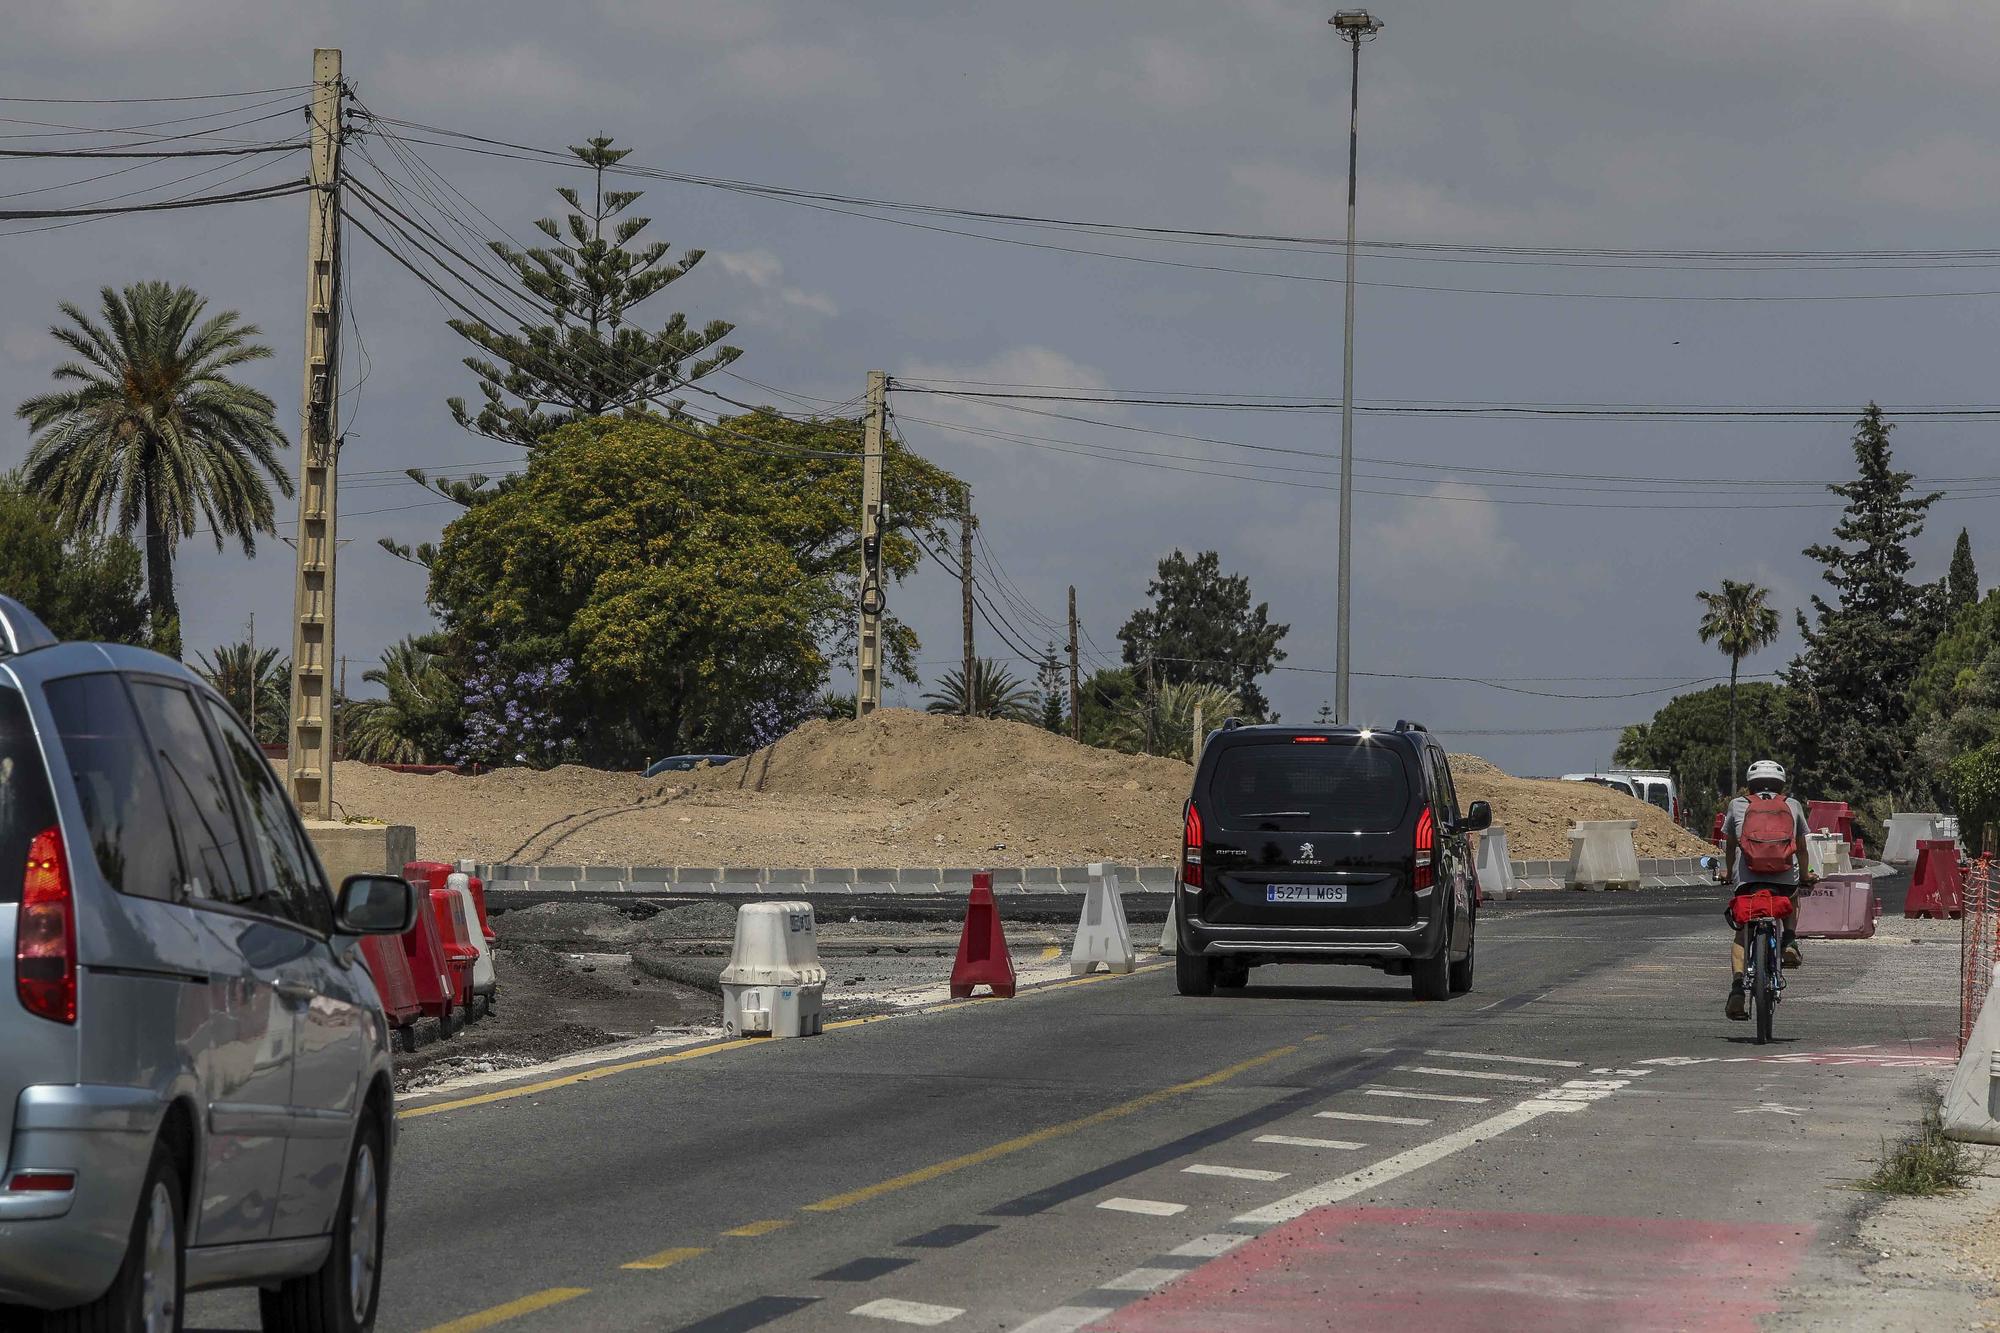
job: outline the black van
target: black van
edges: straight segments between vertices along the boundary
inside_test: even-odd
[[[1441,1000],[1470,989],[1473,978],[1476,882],[1468,834],[1491,824],[1489,806],[1477,800],[1461,815],[1444,749],[1420,724],[1399,721],[1393,729],[1227,724],[1207,739],[1187,804],[1177,891],[1176,981],[1181,995],[1201,996],[1246,985],[1250,967],[1273,963],[1351,963],[1411,977],[1416,998]]]

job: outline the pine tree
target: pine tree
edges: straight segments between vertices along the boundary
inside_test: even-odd
[[[1041,694],[1041,725],[1047,730],[1061,734],[1068,733],[1067,689],[1063,667],[1053,643],[1049,643],[1038,668],[1038,683]]]
[[[1972,554],[1968,531],[1963,527],[1958,537],[1946,582],[1945,594],[1948,615],[1954,618],[1966,608],[1977,604],[1980,597],[1977,573]]]
[[[1828,487],[1847,502],[1831,542],[1810,547],[1804,553],[1823,566],[1822,577],[1837,593],[1833,602],[1814,594],[1811,619],[1802,610],[1797,619],[1806,647],[1784,675],[1789,691],[1787,725],[1796,787],[1819,797],[1863,803],[1898,793],[1909,777],[1909,686],[1936,636],[1941,588],[1912,583],[1909,544],[1921,531],[1926,513],[1940,494],[1911,494],[1912,474],[1894,469],[1889,441],[1892,428],[1872,402],[1856,426],[1853,444],[1858,474],[1853,481]]]

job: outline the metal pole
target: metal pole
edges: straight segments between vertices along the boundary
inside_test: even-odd
[[[1346,264],[1338,540],[1337,642],[1335,723],[1346,724],[1350,721],[1350,664],[1352,547],[1354,341],[1356,282],[1356,209],[1358,137],[1358,85],[1360,32],[1348,34],[1352,50]]]
[[[880,549],[882,508],[882,478],[887,381],[886,372],[869,372],[865,431],[860,524],[862,540],[862,586],[858,633],[857,688],[857,716],[866,716],[880,706],[881,696],[881,614]]]

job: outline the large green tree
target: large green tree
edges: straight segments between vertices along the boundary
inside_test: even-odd
[[[928,712],[941,715],[964,715],[1029,723],[1042,722],[1041,701],[1035,689],[1000,662],[983,658],[975,660],[969,684],[962,668],[947,671],[941,679],[939,688],[922,696]]]
[[[1810,619],[1802,610],[1797,617],[1805,648],[1784,675],[1788,690],[1788,732],[1795,763],[1795,785],[1816,795],[1869,807],[1902,792],[1908,777],[1909,688],[1940,630],[1942,586],[1920,585],[1909,578],[1914,562],[1909,549],[1938,493],[1914,494],[1911,474],[1895,469],[1889,441],[1892,427],[1872,402],[1857,425],[1852,444],[1858,472],[1852,481],[1829,487],[1847,502],[1831,542],[1812,546],[1804,553],[1822,566],[1822,577],[1835,593],[1832,601],[1814,594]]]
[[[1102,668],[1080,682],[1078,714],[1081,740],[1088,745],[1113,748],[1121,731],[1120,720],[1141,691],[1136,674],[1130,668]]]
[[[600,418],[567,426],[530,453],[526,471],[498,486],[447,528],[432,560],[429,596],[460,656],[479,650],[508,671],[575,663],[563,695],[569,735],[586,761],[626,766],[663,753],[741,751],[813,715],[832,660],[852,653],[859,567],[860,422],[846,418],[803,422],[755,412],[712,427],[660,418]],[[914,571],[920,554],[913,532],[941,542],[960,482],[891,441],[885,456],[883,569],[896,581]],[[885,630],[886,666],[901,679],[913,681],[916,635],[891,616]]]
[[[1190,559],[1177,549],[1161,561],[1147,591],[1152,604],[1133,613],[1118,632],[1124,662],[1144,675],[1150,669],[1155,682],[1199,682],[1214,685],[1236,696],[1250,716],[1268,716],[1269,703],[1256,682],[1286,656],[1279,646],[1290,626],[1270,622],[1267,603],[1252,604],[1247,576],[1222,573],[1217,552],[1205,551]]]
[[[722,344],[734,326],[716,319],[697,329],[679,312],[651,331],[634,323],[635,309],[693,269],[705,252],[690,248],[671,261],[668,243],[638,239],[652,219],[625,214],[642,192],[605,189],[605,176],[630,150],[614,148],[612,139],[600,137],[569,149],[593,175],[588,203],[577,189],[563,186],[557,192],[569,210],[561,221],[545,218],[534,222],[550,244],[520,249],[495,241],[490,247],[534,297],[548,320],[511,330],[460,318],[448,323],[483,352],[464,361],[477,376],[483,401],[475,411],[456,397],[448,403],[461,426],[498,439],[533,446],[567,424],[656,402],[736,359],[740,350]]]
[[[60,387],[27,400],[16,409],[36,436],[24,468],[24,482],[72,529],[107,528],[127,536],[142,529],[154,646],[178,657],[182,637],[173,570],[176,544],[205,531],[221,551],[226,537],[237,538],[246,556],[255,554],[255,535],[275,531],[271,484],[288,496],[293,487],[280,455],[285,445],[269,396],[231,378],[228,372],[272,353],[234,310],[203,318],[207,302],[192,290],[160,282],[140,282],[120,290],[102,289],[100,323],[69,302],[60,307],[66,320],[49,331],[76,359],[59,364],[53,374]]]
[[[363,681],[383,688],[382,696],[347,700],[341,716],[342,751],[346,756],[369,762],[415,764],[443,762],[457,732],[462,707],[461,688],[438,651],[436,638],[406,637],[385,652],[380,664],[363,672]]]
[[[1724,579],[1718,591],[1702,591],[1695,594],[1705,609],[1697,629],[1703,643],[1714,643],[1730,660],[1730,773],[1738,771],[1739,753],[1737,745],[1735,701],[1741,660],[1769,645],[1778,637],[1780,623],[1776,610],[1768,605],[1769,589],[1750,583]]]
[[[218,646],[210,653],[198,655],[194,670],[216,690],[253,729],[254,739],[263,744],[279,744],[288,741],[291,676],[291,660],[275,647],[254,648],[247,640]]]
[[[87,530],[67,533],[50,519],[47,505],[24,491],[13,476],[0,476],[0,593],[13,597],[30,609],[62,639],[143,644],[150,639],[141,557],[136,547],[123,537],[99,538]]]
[[[1961,527],[1955,546],[1945,585],[1945,598],[1948,614],[1955,616],[1981,599],[1977,571],[1972,552],[1968,529]]]
[[[1742,682],[1732,704],[1731,691],[1725,685],[1679,695],[1663,706],[1649,723],[1625,729],[1613,758],[1621,766],[1668,770],[1676,776],[1683,809],[1700,830],[1741,783],[1741,772],[1731,747],[1739,739],[1747,754],[1784,759],[1784,690],[1767,682]]]

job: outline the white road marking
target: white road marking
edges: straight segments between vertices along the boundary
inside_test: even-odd
[[[1581,1068],[1584,1063],[1580,1061],[1444,1050],[1424,1050],[1422,1054],[1433,1057],[1464,1059],[1561,1068]]]
[[[1183,1204],[1160,1201],[1115,1197],[1101,1202],[1096,1206],[1102,1209],[1161,1217],[1174,1216],[1186,1210],[1187,1205]]]
[[[1434,1123],[1430,1118],[1410,1117],[1329,1110],[1315,1113],[1316,1118],[1325,1118],[1334,1120],[1414,1126],[1425,1126]]]
[[[1548,1083],[1549,1079],[1544,1076],[1518,1074],[1484,1070],[1464,1070],[1426,1066],[1399,1066],[1396,1071],[1431,1076],[1449,1077],[1496,1082],[1538,1084]]]
[[[1491,1098],[1470,1095],[1431,1093],[1416,1090],[1383,1086],[1364,1089],[1363,1095],[1379,1097],[1467,1104],[1484,1104]]]
[[[1290,1173],[1275,1171],[1215,1165],[1198,1164],[1183,1168],[1183,1173],[1238,1179],[1270,1182],[1285,1178]]]
[[[851,1314],[910,1325],[931,1327],[945,1324],[966,1312],[961,1308],[940,1306],[889,1298],[875,1300],[854,1308]]]
[[[1308,1189],[1234,1218],[1237,1223],[1249,1225],[1276,1224],[1291,1221],[1318,1207],[1338,1203],[1518,1127],[1553,1111],[1554,1104],[1522,1103],[1476,1123],[1342,1177]]]
[[[1196,1238],[1170,1251],[1172,1255],[1180,1257],[1214,1258],[1226,1253],[1252,1239],[1252,1235],[1241,1233],[1211,1233]]]
[[[1368,1146],[1359,1142],[1279,1134],[1264,1134],[1256,1137],[1253,1142],[1264,1144],[1343,1150],[1357,1150]]]
[[[1115,1291],[1151,1291],[1185,1274],[1189,1270],[1179,1269],[1140,1267],[1101,1284],[1101,1289]]]
[[[1095,1307],[1062,1306],[1051,1310],[1017,1327],[1012,1333],[1076,1333],[1087,1325],[1115,1312],[1111,1307]]]

